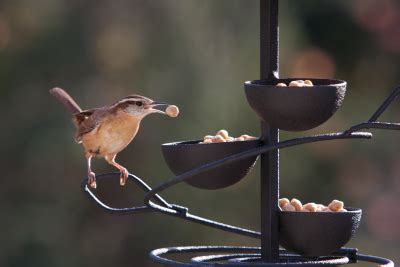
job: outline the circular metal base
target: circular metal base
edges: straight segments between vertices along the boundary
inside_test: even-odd
[[[219,246],[188,246],[184,247],[176,247],[162,248],[154,250],[149,254],[152,260],[165,266],[182,266],[186,267],[193,266],[249,266],[253,267],[278,266],[283,266],[287,267],[294,266],[334,266],[343,265],[356,262],[357,260],[369,262],[389,267],[394,265],[392,261],[383,258],[372,256],[358,254],[357,249],[343,248],[332,255],[309,258],[280,249],[279,261],[274,263],[262,262],[261,259],[260,247]],[[205,253],[213,255],[197,256],[193,257],[184,262],[167,258],[167,256],[182,256],[186,254],[192,254],[195,253]]]

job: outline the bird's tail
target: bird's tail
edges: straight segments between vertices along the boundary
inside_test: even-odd
[[[73,113],[78,113],[82,111],[82,110],[80,107],[74,100],[67,92],[60,88],[55,87],[48,92],[54,96],[63,104]]]

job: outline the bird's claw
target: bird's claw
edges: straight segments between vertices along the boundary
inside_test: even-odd
[[[126,184],[127,179],[129,175],[129,171],[128,173],[127,169],[123,169],[121,170],[120,181],[120,185],[123,186]]]
[[[97,188],[96,177],[95,173],[93,172],[89,172],[88,175],[88,184],[91,188],[95,189]]]

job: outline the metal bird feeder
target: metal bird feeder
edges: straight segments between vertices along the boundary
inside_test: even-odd
[[[83,191],[102,208],[112,213],[127,214],[155,211],[229,232],[260,239],[260,247],[214,246],[174,247],[156,249],[150,253],[151,260],[166,266],[336,266],[362,261],[374,263],[380,266],[395,266],[391,260],[374,256],[360,254],[357,249],[343,247],[355,233],[361,219],[361,209],[346,207],[348,212],[332,213],[281,212],[278,206],[279,188],[279,149],[315,142],[339,139],[371,139],[372,133],[359,131],[365,129],[377,129],[400,130],[400,123],[379,122],[378,118],[400,93],[400,87],[396,87],[368,121],[355,125],[341,132],[302,137],[283,141],[279,141],[279,129],[290,131],[300,131],[315,128],[330,118],[342,104],[346,89],[346,81],[307,78],[314,83],[314,87],[296,88],[275,86],[280,82],[289,82],[294,79],[278,79],[278,0],[260,0],[260,63],[261,75],[260,80],[245,82],[244,86],[248,102],[261,119],[261,135],[260,140],[202,145],[197,141],[176,142],[162,145],[162,150],[167,164],[176,175],[153,188],[149,187],[143,180],[132,174],[128,178],[146,192],[143,206],[126,208],[113,208],[102,202],[86,184],[86,179],[82,183]],[[169,203],[158,194],[182,181],[196,187],[206,189],[219,189],[232,185],[246,176],[260,155],[261,161],[261,231],[259,232],[214,221],[191,214],[188,208]],[[171,259],[169,255],[195,253],[199,254],[186,263]],[[119,177],[118,173],[97,175],[100,183],[102,179]],[[307,231],[312,230],[314,235],[306,235]]]

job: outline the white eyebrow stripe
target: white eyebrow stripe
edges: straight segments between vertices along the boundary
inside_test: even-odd
[[[152,100],[143,96],[137,95],[132,95],[128,96],[122,99],[140,100],[152,101]]]
[[[122,103],[138,101],[145,101],[152,102],[154,101],[150,99],[142,96],[136,95],[138,96],[134,95],[132,96],[128,96],[114,103],[111,107],[116,107],[116,106],[121,104]]]

